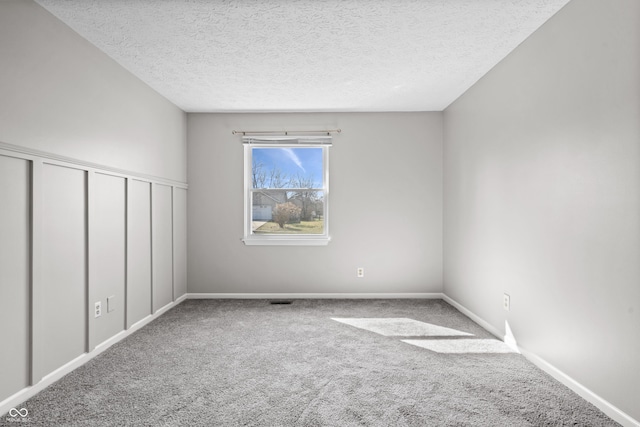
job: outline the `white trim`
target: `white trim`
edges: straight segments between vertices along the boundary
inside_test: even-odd
[[[316,299],[395,299],[399,298],[418,299],[442,299],[456,308],[495,336],[500,338],[501,333],[481,318],[454,300],[442,293],[187,293],[161,308],[154,314],[148,316],[133,324],[130,328],[119,333],[96,346],[94,350],[88,353],[84,353],[46,376],[33,386],[27,387],[0,402],[0,416],[6,414],[10,409],[18,406],[64,376],[91,360],[114,344],[129,336],[180,303],[187,299],[297,299],[301,298]],[[615,421],[626,427],[640,427],[639,422],[566,374],[535,354],[519,346],[518,348],[525,358],[595,406]]]
[[[43,373],[42,355],[44,354],[43,338],[44,324],[44,312],[43,283],[41,275],[42,259],[43,211],[43,164],[41,159],[32,159],[31,164],[31,186],[30,190],[31,204],[31,267],[30,308],[31,312],[29,341],[30,345],[30,354],[29,387],[41,380]],[[3,408],[0,404],[0,413]]]
[[[170,179],[129,171],[104,165],[98,164],[56,154],[2,142],[0,140],[0,151],[7,151],[6,155],[31,160],[37,158],[41,159],[46,163],[89,171],[93,170],[112,175],[124,177],[129,177],[145,181],[161,183],[182,188],[188,188],[187,183]]]
[[[147,316],[127,329],[120,332],[96,346],[94,350],[88,353],[84,353],[52,372],[43,377],[41,380],[32,386],[23,389],[0,402],[0,416],[4,416],[10,409],[18,406],[61,378],[94,358],[116,343],[132,334],[160,316],[170,309],[178,305],[187,298],[187,293],[171,303],[158,310],[155,314]]]
[[[185,295],[189,299],[441,299],[445,296],[441,293],[189,293]]]
[[[96,333],[97,327],[94,309],[96,301],[100,301],[97,296],[97,290],[94,284],[96,280],[96,270],[93,268],[96,262],[96,251],[94,242],[96,233],[95,217],[96,179],[94,170],[84,171],[85,193],[85,288],[85,352],[91,352],[96,346]],[[103,312],[105,314],[107,308],[105,303]]]
[[[520,352],[530,361],[535,365],[550,375],[555,379],[566,386],[599,409],[604,413],[615,421],[626,427],[640,427],[640,421],[636,420],[592,391],[537,355],[519,346]]]
[[[170,187],[171,197],[171,264],[172,272],[171,276],[172,288],[172,300],[175,301],[176,299],[176,295],[175,264],[175,228],[175,203],[175,198],[174,196],[175,190],[174,186]]]
[[[252,229],[253,217],[253,194],[257,192],[269,193],[278,191],[295,192],[303,189],[287,188],[254,189],[252,177],[253,163],[253,148],[266,149],[270,148],[279,149],[289,147],[301,148],[299,146],[273,142],[262,144],[243,144],[244,176],[243,204],[244,208],[244,233],[241,239],[245,245],[280,246],[327,246],[331,240],[329,232],[329,150],[330,144],[309,144],[307,148],[318,148],[322,150],[323,167],[322,172],[322,188],[304,189],[310,191],[323,192],[323,213],[322,217],[324,221],[322,234],[255,234]]]
[[[451,305],[489,332],[499,339],[504,341],[504,336],[500,331],[484,320],[445,294],[443,294],[443,300],[444,300]]]
[[[617,422],[626,427],[640,427],[640,421],[636,420],[615,406],[592,391],[537,355],[517,345],[518,351],[529,361],[596,407],[612,419]],[[508,336],[502,336],[500,331],[456,301],[444,294],[443,299],[489,332],[505,342],[509,341]]]
[[[327,246],[331,239],[327,236],[316,238],[309,236],[298,235],[294,238],[287,236],[261,235],[261,237],[246,237],[242,239],[245,245],[252,246],[252,245],[259,246]]]
[[[159,316],[163,314],[172,308],[180,302],[181,302],[186,299],[186,294],[173,301],[158,309],[154,314],[155,316]]]

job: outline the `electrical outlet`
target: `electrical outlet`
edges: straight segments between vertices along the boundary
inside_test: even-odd
[[[357,277],[359,278],[363,278],[364,276],[364,268],[360,267],[361,268],[357,268]]]
[[[503,294],[503,307],[505,311],[510,311],[510,297],[507,293]]]
[[[99,301],[95,303],[95,309],[94,314],[95,312],[95,318],[96,318],[100,317],[102,313],[101,308],[101,302]]]

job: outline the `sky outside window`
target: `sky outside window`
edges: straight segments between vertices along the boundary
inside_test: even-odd
[[[312,188],[322,188],[323,156],[322,148],[312,147],[299,148],[297,147],[285,147],[281,148],[252,148],[253,169],[254,175],[259,174],[264,175],[264,179],[253,188],[279,188],[288,187],[290,180],[302,179],[304,182],[311,183]],[[274,185],[270,178],[277,172],[281,173],[281,178],[280,182],[287,182],[284,186],[278,184]]]

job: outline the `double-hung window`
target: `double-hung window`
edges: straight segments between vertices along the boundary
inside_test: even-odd
[[[298,137],[292,136],[266,137],[244,137],[243,139],[244,146],[245,220],[244,242],[248,245],[326,245],[329,240],[329,215],[328,206],[329,186],[328,165],[331,136]]]

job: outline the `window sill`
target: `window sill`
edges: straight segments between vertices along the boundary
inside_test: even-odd
[[[262,237],[258,238],[254,237],[246,237],[242,239],[245,245],[275,246],[327,246],[330,240],[330,237],[296,237],[298,238],[269,236],[270,237]]]

